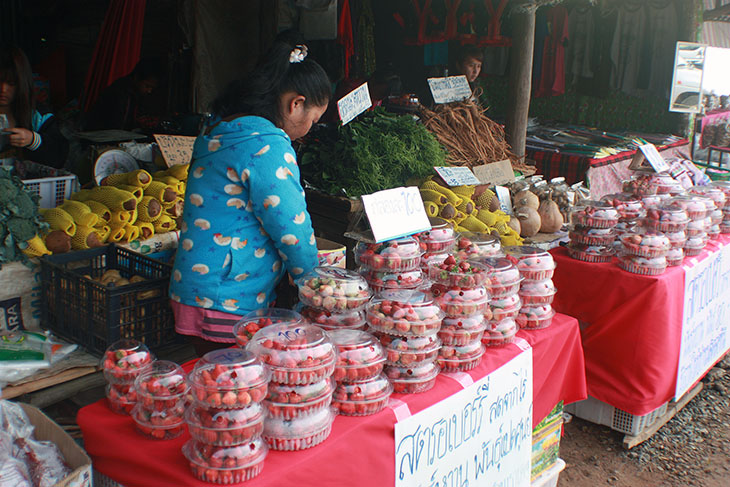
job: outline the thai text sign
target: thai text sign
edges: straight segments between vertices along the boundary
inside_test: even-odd
[[[364,83],[341,99],[337,101],[338,112],[343,125],[347,124],[358,115],[372,106],[372,102],[369,93],[368,84]]]
[[[468,82],[464,75],[436,78],[428,78],[428,83],[435,103],[440,104],[461,101],[471,96],[472,92]]]
[[[701,378],[730,347],[730,245],[725,245],[705,259],[690,267],[685,266],[685,286],[681,342],[675,393],[675,399],[680,398],[695,382]]]
[[[529,487],[532,438],[532,349],[528,349],[495,371],[461,391],[395,425],[395,461],[396,487],[478,487]]]
[[[363,204],[375,241],[381,242],[431,229],[419,191],[417,187],[399,187],[362,196]]]

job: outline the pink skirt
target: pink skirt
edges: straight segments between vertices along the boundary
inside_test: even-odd
[[[186,305],[171,300],[170,303],[175,316],[175,331],[180,334],[196,336],[208,341],[223,343],[235,343],[235,339],[233,331],[234,325],[240,320],[241,316],[236,315],[214,310],[210,310],[198,307]]]

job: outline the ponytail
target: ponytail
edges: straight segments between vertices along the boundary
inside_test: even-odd
[[[291,47],[288,43],[278,41],[264,57],[262,62],[245,79],[232,82],[213,103],[212,110],[217,117],[224,118],[236,114],[256,115],[267,119],[279,127],[283,122],[278,99],[284,94],[291,91],[305,97],[305,107],[327,105],[330,99],[331,87],[329,79],[321,66],[312,59],[307,58],[306,46]]]

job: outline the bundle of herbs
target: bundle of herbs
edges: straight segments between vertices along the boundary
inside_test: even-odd
[[[357,120],[343,126],[319,126],[306,139],[299,153],[300,167],[303,179],[315,188],[330,195],[354,197],[404,185],[409,179],[416,180],[424,178],[433,173],[433,167],[445,165],[445,153],[433,135],[410,116],[393,114],[379,108],[359,116]]]
[[[47,228],[47,224],[41,220],[38,210],[38,196],[28,191],[22,181],[17,177],[11,174],[10,169],[0,168],[0,268],[2,263],[20,261],[28,264],[28,257],[21,251],[28,246],[27,241]]]

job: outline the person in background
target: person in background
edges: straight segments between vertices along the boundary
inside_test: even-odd
[[[276,43],[258,66],[246,79],[232,83],[213,103],[214,124],[195,141],[187,185],[179,248],[175,261],[170,288],[171,305],[175,314],[177,333],[190,336],[198,354],[203,354],[212,349],[228,346],[235,341],[231,329],[241,316],[254,310],[271,306],[276,298],[274,289],[287,272],[291,279],[300,277],[317,266],[317,248],[310,217],[307,209],[292,141],[304,136],[326,110],[330,97],[330,81],[322,68],[307,56],[307,46]]]
[[[478,79],[481,72],[484,54],[482,50],[475,46],[466,45],[459,49],[453,64],[454,70],[450,75],[464,75],[469,83],[472,90],[473,95],[478,96],[477,90],[480,86]]]
[[[98,130],[113,129],[130,130],[138,127],[137,119],[141,101],[155,91],[164,77],[164,61],[156,58],[146,58],[139,61],[130,74],[118,79],[102,91],[98,98],[86,115],[84,125],[84,130]]]
[[[4,155],[11,155],[20,159],[29,160],[57,168],[64,166],[68,152],[68,142],[61,133],[57,119],[52,113],[41,114],[36,108],[36,102],[33,89],[33,78],[30,64],[24,52],[18,47],[1,46],[0,51],[0,115],[4,115],[7,122],[4,137],[12,148],[8,152],[3,147]]]

